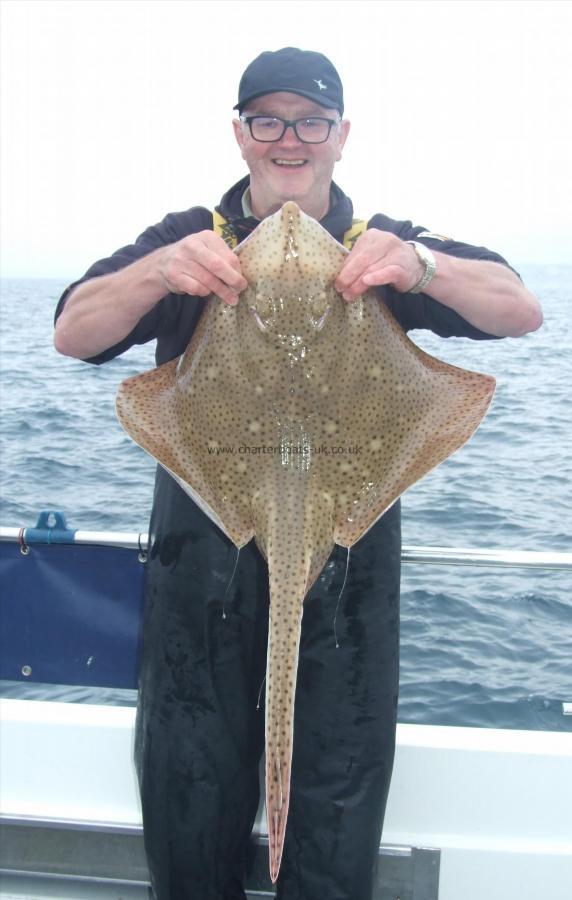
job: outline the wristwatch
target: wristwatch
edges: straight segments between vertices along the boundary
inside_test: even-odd
[[[420,293],[426,288],[434,276],[436,269],[436,261],[433,252],[423,244],[413,240],[405,241],[412,246],[418,258],[424,267],[424,271],[418,281],[409,289],[408,293]]]

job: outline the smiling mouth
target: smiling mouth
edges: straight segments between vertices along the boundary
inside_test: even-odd
[[[307,160],[295,160],[283,159],[278,158],[272,160],[273,163],[281,167],[300,168],[307,164]]]

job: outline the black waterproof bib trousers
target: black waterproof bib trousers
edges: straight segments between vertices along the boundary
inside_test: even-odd
[[[146,848],[156,900],[242,900],[250,836],[259,801],[259,765],[264,743],[264,690],[257,705],[265,672],[268,617],[268,569],[253,542],[240,551],[236,573],[227,592],[238,551],[161,469],[156,479],[162,502],[156,502],[152,523],[136,740],[136,752],[142,799]],[[337,547],[305,601],[296,700],[291,798],[285,847],[277,890],[279,900],[370,900],[382,824],[393,761],[398,682],[400,516],[397,504],[351,551],[348,574],[337,617],[338,649],[334,637],[334,616],[346,568],[346,550]],[[170,523],[185,523],[178,531]]]

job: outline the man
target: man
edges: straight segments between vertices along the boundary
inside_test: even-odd
[[[258,803],[258,766],[263,746],[263,712],[256,704],[264,676],[268,610],[267,568],[253,543],[242,549],[230,588],[235,548],[162,469],[158,470],[152,516],[136,746],[149,863],[156,900],[229,900],[246,897],[242,888],[248,842]],[[398,612],[400,553],[400,511],[397,503],[354,548],[343,598],[343,639],[336,650],[331,625],[346,566],[346,553],[337,547],[305,602],[296,705],[292,792],[286,840],[277,896],[283,900],[369,900],[392,766],[398,689]],[[246,284],[237,258],[214,228],[210,210],[194,208],[170,215],[108,259],[99,261],[63,295],[57,310],[55,345],[63,353],[100,364],[138,343],[157,338],[157,363],[165,362],[184,352],[209,293],[234,306]],[[225,218],[224,236],[241,240],[264,218],[292,199],[340,241],[352,223],[352,203],[332,181],[333,166],[340,159],[351,126],[343,117],[343,90],[337,71],[322,54],[289,48],[259,56],[246,70],[240,83],[234,134],[251,175],[226,192],[217,211]],[[336,287],[349,302],[374,285],[405,329],[429,328],[444,336],[461,335],[476,339],[525,334],[541,325],[540,306],[501,257],[487,250],[451,241],[378,213],[355,243],[337,278]],[[226,618],[220,613],[226,589]]]

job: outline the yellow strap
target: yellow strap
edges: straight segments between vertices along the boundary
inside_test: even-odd
[[[367,223],[365,220],[353,219],[351,227],[345,233],[343,239],[343,244],[346,249],[351,250],[353,247],[358,237],[367,230]]]
[[[213,213],[213,230],[217,234],[224,240],[232,250],[238,245],[238,240],[234,231],[225,218],[215,210]],[[349,250],[351,250],[356,240],[367,228],[367,222],[364,220],[354,219],[350,228],[345,233],[343,239],[343,245]]]
[[[234,231],[225,218],[215,210],[213,213],[213,229],[216,234],[223,238],[223,239],[232,250],[238,245],[238,240]]]

